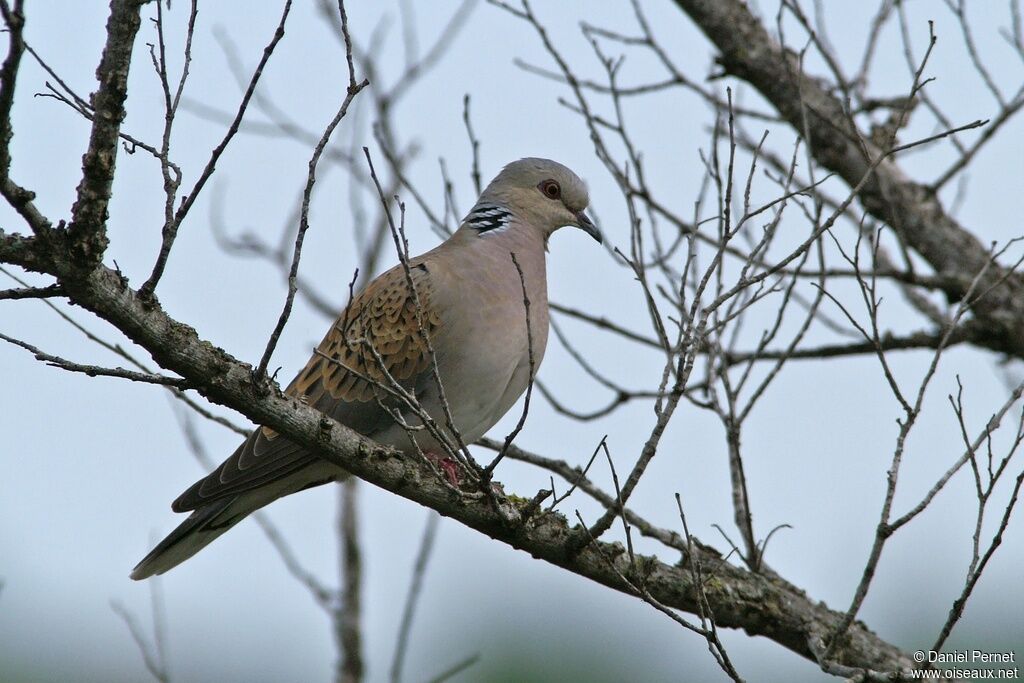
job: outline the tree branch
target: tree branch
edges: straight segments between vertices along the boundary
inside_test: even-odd
[[[190,388],[188,382],[182,378],[168,377],[155,374],[135,372],[121,368],[105,368],[100,366],[80,364],[42,351],[31,344],[0,333],[0,339],[13,345],[18,346],[32,353],[36,359],[49,365],[69,371],[84,374],[91,377],[104,376],[126,379],[131,381],[154,384],[180,389]]]
[[[70,245],[80,257],[82,267],[89,268],[100,263],[107,245],[106,227],[121,124],[125,117],[125,102],[127,95],[127,84],[134,40],[140,25],[140,0],[112,0],[110,15],[107,24],[107,41],[96,74],[100,86],[92,97],[94,115],[88,148],[83,157],[83,172],[72,211],[72,219],[69,227]]]
[[[863,181],[873,162],[883,152],[855,128],[839,99],[828,90],[822,80],[803,74],[797,56],[777,43],[742,0],[675,0],[677,6],[693,20],[720,52],[717,61],[726,72],[753,85],[800,134],[808,133],[811,152],[818,163],[841,176],[851,188]],[[870,215],[892,226],[902,240],[933,266],[939,275],[969,280],[989,262],[988,249],[946,212],[938,198],[926,186],[909,179],[891,158],[876,167],[871,177],[858,191],[858,198]],[[986,325],[991,341],[987,346],[1024,358],[1024,283],[1019,275],[997,265],[991,266],[978,291],[992,290],[971,306],[976,317]]]

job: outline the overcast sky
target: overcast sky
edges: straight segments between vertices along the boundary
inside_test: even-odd
[[[166,392],[153,386],[65,373],[35,361],[21,349],[0,344],[0,581],[0,679],[7,681],[147,681],[140,655],[109,602],[120,601],[149,628],[149,585],[128,581],[128,573],[150,546],[178,523],[168,504],[205,471],[191,458]],[[461,679],[624,680],[639,668],[647,681],[722,679],[701,640],[641,603],[542,563],[446,520],[441,524],[406,667],[409,681],[425,680],[475,652],[481,662]],[[747,472],[758,530],[792,524],[773,539],[767,561],[783,576],[836,609],[848,606],[872,539],[900,414],[874,359],[791,363],[756,410],[745,434]],[[626,210],[577,116],[556,102],[566,89],[515,67],[514,57],[550,67],[533,30],[492,6],[481,3],[436,68],[395,106],[398,136],[420,146],[410,175],[435,208],[441,209],[441,157],[456,180],[455,198],[462,213],[473,204],[469,146],[462,124],[463,95],[470,94],[485,181],[512,159],[539,155],[566,163],[589,182],[594,213],[612,245],[628,246]],[[247,521],[161,580],[167,606],[167,654],[173,681],[329,681],[335,653],[327,620],[286,570],[255,524]],[[311,146],[244,132],[235,140],[180,235],[158,293],[167,312],[240,359],[257,362],[285,298],[284,282],[273,266],[226,255],[214,242],[210,225],[220,218],[229,232],[253,231],[274,242],[291,215],[304,180]],[[973,520],[973,483],[963,476],[887,548],[877,579],[860,615],[880,636],[908,650],[929,645],[964,580]],[[636,500],[651,522],[677,529],[674,492],[687,502],[691,530],[706,542],[723,545],[712,524],[734,529],[721,425],[692,408],[675,420]],[[362,530],[366,539],[365,628],[369,681],[386,678],[410,571],[428,510],[363,485]],[[42,93],[47,76],[26,58],[15,105],[14,177],[38,193],[39,209],[55,220],[70,214],[89,122]],[[1003,370],[992,355],[957,347],[944,359],[908,451],[896,508],[913,504],[959,453],[959,430],[946,401],[960,375],[975,428],[1004,400]],[[345,94],[344,54],[310,2],[298,2],[260,89],[310,131],[321,131]],[[654,97],[630,110],[654,185],[685,215],[691,212],[703,171],[697,151],[708,146],[708,108],[690,95]],[[201,6],[187,99],[233,113],[240,96],[217,35],[231,39],[246,69],[254,67],[280,16],[276,3],[222,2]],[[640,290],[627,271],[584,234],[566,229],[551,239],[549,297],[642,330],[648,324]],[[116,263],[136,287],[147,277],[159,246],[162,212],[159,167],[150,156],[121,152],[114,189],[106,264]],[[26,39],[77,92],[90,93],[104,38],[106,7],[68,1],[29,4]],[[649,402],[632,404],[599,422],[572,422],[537,400],[518,444],[581,465],[605,433],[617,463],[628,468],[654,421]],[[977,160],[959,217],[984,243],[1019,234],[1022,127],[1017,120]],[[1019,526],[1012,527],[971,601],[953,644],[992,651],[1020,645],[1023,545]],[[302,273],[341,307],[356,264],[347,175],[335,167],[320,174]],[[919,55],[932,18],[940,39],[927,74],[938,78],[929,90],[957,124],[993,115],[995,104],[965,60],[957,25],[939,1],[909,7]],[[335,581],[334,487],[324,487],[275,503],[269,512],[311,571]],[[0,301],[0,330],[75,361],[120,364],[37,301]],[[538,12],[571,63],[595,79],[602,74],[578,28],[579,21],[634,33],[629,3],[537,3]],[[604,372],[633,388],[656,387],[663,359],[566,321],[575,342]],[[769,641],[726,631],[722,638],[747,680],[822,680],[815,666]],[[144,46],[156,37],[147,21],[139,34],[130,82],[126,130],[146,141],[159,139],[163,101]],[[670,2],[643,2],[657,33],[690,76],[702,77],[712,65],[708,43]],[[384,85],[393,82],[404,60],[396,5],[352,2],[350,30],[365,45],[384,12],[392,23],[379,54]],[[581,408],[597,408],[607,398],[552,340],[540,376],[555,393]],[[224,130],[190,109],[181,113],[172,152],[191,184]],[[300,301],[273,358],[285,380],[303,364],[328,323]],[[996,34],[1009,14],[1002,6],[974,20],[993,77],[1013,93],[1024,71]],[[826,2],[836,48],[856,66],[873,10]],[[878,95],[903,95],[911,84],[894,24],[879,45],[874,79]],[[430,46],[457,3],[416,3],[420,49]],[[360,96],[338,139],[379,153],[368,129],[370,100]],[[508,491],[529,496],[548,483],[546,475],[506,462],[498,472]],[[901,160],[908,173],[929,180],[954,157],[939,147]],[[202,420],[199,430],[212,458],[227,457],[239,437]],[[177,73],[187,3],[177,1],[168,15],[173,74]],[[421,212],[410,208],[408,234],[414,253],[438,243]],[[900,380],[917,382],[931,358],[924,352],[897,356]],[[114,330],[81,310],[57,304],[90,330],[112,341],[123,342]],[[623,68],[626,82],[651,80],[652,61],[636,55]],[[581,497],[565,509],[592,518],[597,511]],[[518,419],[518,408],[491,432],[502,437]],[[775,149],[792,150],[792,135],[779,128]],[[6,231],[22,229],[5,206],[0,221]],[[900,330],[923,324],[913,316]],[[930,123],[911,132],[930,135]]]

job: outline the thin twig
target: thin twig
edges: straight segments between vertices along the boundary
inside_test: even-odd
[[[143,659],[144,664],[148,672],[160,683],[171,683],[161,646],[157,640],[155,644],[150,643],[145,635],[141,626],[135,617],[122,603],[112,600],[110,604],[111,609],[120,617],[125,624]],[[157,582],[151,581],[151,590],[158,590],[154,586]]]
[[[334,131],[345,116],[350,105],[359,92],[369,85],[369,81],[365,79],[357,84],[351,58],[351,43],[348,33],[347,19],[343,4],[339,1],[343,30],[346,41],[349,70],[349,83],[344,100],[324,131],[309,161],[307,177],[302,199],[299,226],[295,240],[292,260],[288,275],[288,291],[284,307],[255,372],[256,377],[266,377],[268,367],[279,338],[290,315],[297,288],[296,281],[305,233],[309,227],[309,210],[312,194],[316,181],[316,171],[321,157]]]
[[[136,372],[122,368],[108,368],[100,366],[76,363],[54,355],[49,354],[26,342],[0,333],[0,339],[29,351],[36,359],[54,367],[72,372],[85,374],[91,377],[102,376],[120,378],[143,383],[155,384],[180,389],[190,388],[191,384],[187,379],[171,377],[156,374]]]
[[[496,467],[505,456],[508,448],[521,431],[525,423],[529,411],[536,370],[536,362],[534,352],[534,341],[530,315],[530,302],[527,292],[523,271],[514,252],[510,252],[511,261],[516,269],[520,282],[523,300],[526,328],[529,378],[525,394],[523,409],[516,425],[512,431],[506,436],[504,445],[492,462],[483,469],[482,476],[484,483],[488,482]]]

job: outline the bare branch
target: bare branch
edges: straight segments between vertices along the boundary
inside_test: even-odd
[[[297,231],[291,265],[288,275],[288,292],[283,310],[272,333],[256,371],[258,377],[266,376],[268,366],[278,340],[290,315],[297,288],[296,281],[304,237],[309,225],[309,209],[312,193],[316,180],[317,167],[324,150],[334,131],[345,116],[351,103],[358,93],[370,84],[365,78],[361,83],[356,83],[351,57],[351,42],[348,36],[347,18],[343,9],[340,3],[343,29],[346,41],[350,77],[346,95],[335,115],[325,129],[309,161],[307,178],[302,200],[298,231]]]
[[[431,511],[428,515],[415,560],[408,590],[403,608],[401,620],[390,670],[390,682],[395,683],[400,683],[411,632],[416,611],[423,588],[423,582],[430,557],[432,553],[440,518],[435,512]]]
[[[99,87],[91,99],[95,113],[88,148],[83,157],[83,173],[78,188],[68,232],[71,247],[84,266],[89,267],[100,263],[107,245],[106,225],[121,124],[125,116],[128,76],[135,36],[140,26],[140,2],[136,0],[112,0],[107,26],[107,40],[97,72]]]
[[[171,219],[165,222],[160,252],[151,275],[140,289],[140,294],[147,297],[152,295],[164,269],[179,228],[186,216],[215,170],[216,164],[236,134],[265,67],[272,55],[277,45],[284,36],[285,24],[291,9],[291,0],[286,0],[280,20],[272,38],[264,49],[261,59],[254,71],[234,118],[221,141],[211,152],[210,158],[189,192],[183,196],[183,200]],[[169,136],[169,126],[165,126],[165,136]],[[183,70],[182,85],[187,73]]]
[[[46,353],[28,343],[0,333],[0,339],[26,350],[33,354],[36,359],[49,365],[69,371],[85,374],[91,377],[104,376],[122,378],[137,382],[156,384],[181,389],[190,388],[190,384],[186,379],[132,371],[121,368],[106,368],[94,365],[79,364],[51,354]]]
[[[4,290],[0,290],[0,300],[37,299],[44,299],[64,296],[64,289],[59,285],[51,285],[43,287],[27,287]]]
[[[480,654],[474,654],[458,662],[447,669],[437,676],[429,680],[428,683],[444,683],[466,670],[478,662],[480,658]]]
[[[124,622],[143,659],[144,665],[151,675],[160,683],[171,683],[163,650],[162,640],[157,634],[152,645],[147,639],[140,624],[133,614],[122,604],[116,601],[110,601],[110,607]],[[155,581],[149,586],[154,595],[159,589],[159,581]],[[157,613],[154,611],[154,620],[158,620]]]
[[[333,611],[335,631],[341,655],[336,680],[340,683],[358,683],[364,679],[364,666],[362,650],[362,597],[361,593],[362,571],[362,552],[358,524],[358,499],[359,481],[350,476],[339,487],[339,506],[338,521],[341,551],[339,561],[339,571],[342,587],[337,605]]]
[[[767,98],[794,128],[802,131],[805,110],[815,159],[825,167],[838,173],[856,192],[864,206],[880,220],[889,222],[905,242],[917,251],[939,272],[971,275],[978,272],[988,259],[984,246],[948,215],[934,195],[924,192],[893,163],[876,164],[877,152],[865,158],[858,141],[866,138],[851,129],[842,104],[816,80],[802,74],[745,5],[737,0],[676,0],[677,6],[689,15],[721,52],[719,62],[727,72],[751,83]],[[1015,355],[1024,355],[1024,298],[1014,294],[1023,287],[1018,276],[1011,276],[993,295],[975,303],[974,314],[994,331],[1005,348],[1013,348]],[[1006,275],[1004,268],[996,267],[989,270],[982,289]],[[959,132],[952,127],[946,133]]]
[[[523,410],[515,427],[506,437],[503,447],[489,465],[484,468],[482,474],[485,485],[493,473],[496,467],[505,456],[508,448],[521,431],[525,423],[529,410],[536,370],[536,361],[534,353],[534,339],[530,316],[530,302],[527,292],[523,271],[514,252],[510,252],[511,260],[518,274],[522,292],[527,336],[528,365],[529,377],[525,394]]]

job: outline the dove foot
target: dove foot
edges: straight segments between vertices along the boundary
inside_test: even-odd
[[[428,451],[423,454],[442,471],[450,483],[457,488],[460,484],[459,465],[454,459],[447,455],[440,454],[432,451]]]

